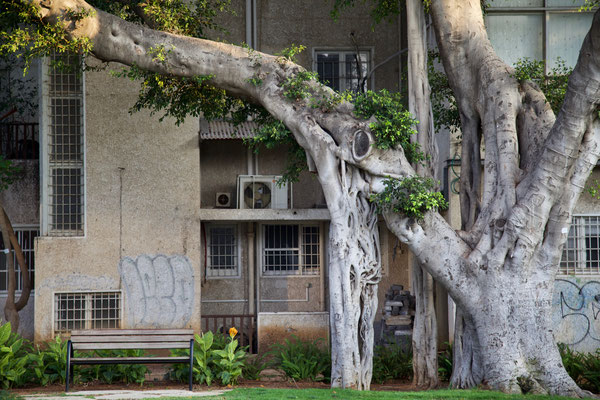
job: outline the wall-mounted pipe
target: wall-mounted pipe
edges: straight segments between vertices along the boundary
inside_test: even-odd
[[[244,303],[248,301],[247,299],[226,299],[222,300],[216,299],[202,299],[201,302],[204,303]]]

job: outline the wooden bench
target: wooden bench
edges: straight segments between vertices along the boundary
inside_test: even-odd
[[[158,364],[189,363],[190,368],[189,375],[189,391],[193,390],[192,383],[194,336],[193,330],[189,329],[137,329],[133,330],[108,329],[104,330],[76,330],[71,332],[71,337],[67,344],[66,377],[66,392],[69,392],[69,384],[73,376],[73,365],[114,364]],[[74,357],[74,350],[111,350],[134,349],[152,350],[157,349],[184,349],[189,348],[190,352],[189,356],[175,357],[151,357],[147,356],[137,357]]]

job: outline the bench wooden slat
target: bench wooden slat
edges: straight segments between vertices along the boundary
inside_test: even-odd
[[[85,350],[120,349],[170,349],[189,348],[190,346],[189,341],[185,342],[157,343],[140,343],[136,342],[126,343],[73,343],[73,349],[80,350]]]
[[[185,356],[181,357],[88,357],[72,358],[71,361],[73,364],[77,364],[94,363],[100,361],[104,361],[113,363],[128,362],[134,361],[141,364],[145,362],[151,363],[156,362],[164,363],[175,362],[189,362],[189,356]]]
[[[71,331],[71,337],[76,336],[87,336],[124,335],[167,335],[188,334],[193,336],[194,332],[192,329],[99,329],[95,330],[75,330]]]
[[[136,336],[132,335],[124,336],[91,336],[81,336],[71,337],[71,341],[75,344],[80,343],[99,343],[136,342],[140,343],[161,342],[187,342],[189,345],[189,341],[194,337],[191,335],[183,335],[173,336],[169,335],[143,336]]]

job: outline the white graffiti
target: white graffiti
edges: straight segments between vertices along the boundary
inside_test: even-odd
[[[125,256],[119,263],[119,271],[126,294],[127,320],[130,328],[175,328],[186,327],[192,315],[194,299],[194,271],[188,258],[180,255],[171,256],[159,255],[155,256],[141,255],[134,259]]]

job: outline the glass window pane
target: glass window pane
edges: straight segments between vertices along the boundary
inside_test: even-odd
[[[493,0],[489,2],[490,7],[494,8],[495,7],[544,7],[544,0]]]
[[[573,67],[576,63],[583,40],[590,28],[593,17],[593,13],[550,13],[548,24],[549,46],[547,50],[549,65],[554,66],[557,58],[560,57],[565,61],[567,66]]]
[[[489,37],[492,44],[497,53],[503,61],[512,66],[520,59],[526,57],[537,60],[543,60],[543,29],[544,15],[535,13],[537,14],[513,15],[497,15],[491,14],[486,17],[486,24]]]

